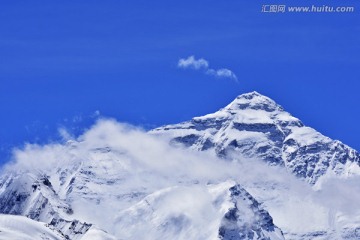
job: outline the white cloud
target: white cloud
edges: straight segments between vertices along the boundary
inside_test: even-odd
[[[58,132],[60,136],[64,141],[68,141],[74,139],[74,137],[66,128],[62,127],[61,126],[58,130]]]
[[[202,58],[197,59],[192,55],[187,58],[183,58],[179,59],[178,64],[177,66],[180,68],[187,69],[204,70],[205,73],[219,78],[228,78],[237,81],[237,78],[235,74],[231,70],[226,68],[214,69],[209,67],[209,62],[206,60]]]
[[[177,149],[172,147],[163,139],[150,135],[141,129],[127,124],[119,123],[114,120],[108,119],[99,119],[96,124],[77,138],[73,136],[64,128],[59,128],[59,133],[63,140],[69,140],[65,143],[55,142],[43,145],[35,144],[26,144],[22,149],[18,148],[13,150],[13,161],[5,168],[29,171],[27,170],[48,171],[56,167],[68,167],[69,164],[73,164],[84,159],[92,159],[91,155],[94,149],[104,148],[110,148],[115,153],[123,153],[118,156],[131,159],[129,168],[145,169],[143,171],[148,171],[169,177],[179,176],[179,180],[185,176],[195,181],[202,179],[208,181],[209,179],[224,178],[224,172],[229,171],[234,174],[236,172],[226,163],[217,159],[215,156],[191,151],[186,149]],[[225,171],[219,172],[219,168]]]
[[[209,66],[208,61],[202,58],[196,60],[194,56],[189,56],[189,57],[185,59],[186,58],[179,59],[178,63],[178,67],[180,68],[184,68],[184,69],[188,68],[197,69],[195,70],[202,69],[208,69]]]
[[[101,113],[99,112],[101,111],[97,110],[92,114],[92,117],[97,118],[95,117],[99,117]]]
[[[112,228],[114,220],[110,217],[122,210],[120,200],[116,198],[116,202],[112,202],[114,197],[124,193],[143,191],[147,194],[175,186],[185,187],[187,195],[181,191],[174,195],[166,195],[163,201],[158,203],[160,212],[175,208],[182,211],[187,210],[194,221],[197,228],[203,227],[203,220],[212,218],[212,213],[208,216],[201,213],[210,207],[193,207],[195,203],[208,204],[208,193],[201,187],[209,183],[220,183],[229,179],[233,180],[241,184],[258,200],[265,203],[264,205],[274,219],[275,224],[289,232],[318,231],[333,229],[331,223],[335,223],[338,216],[355,219],[359,214],[358,205],[360,198],[359,178],[350,178],[345,180],[331,179],[323,184],[321,191],[313,191],[311,186],[293,176],[281,167],[272,167],[259,160],[241,158],[237,155],[232,156],[234,161],[226,161],[218,159],[210,152],[193,152],[187,149],[170,147],[164,139],[151,135],[136,127],[107,119],[99,119],[96,124],[75,140],[64,143],[53,143],[45,145],[28,144],[22,149],[14,149],[13,160],[7,170],[44,172],[50,175],[58,169],[72,169],[80,163],[86,165],[93,166],[92,171],[102,178],[118,179],[120,183],[113,188],[103,185],[95,190],[106,195],[99,204],[79,197],[73,204],[75,216],[83,216],[91,222],[110,232],[115,232],[122,228],[116,227]],[[196,196],[196,203],[191,197],[183,208],[178,208],[184,199],[179,196]],[[60,134],[66,139],[73,137],[64,129],[59,129]],[[201,188],[187,189],[193,183]],[[344,223],[339,222],[340,230]],[[163,216],[168,217],[164,212]]]
[[[223,69],[213,70],[215,69],[210,69],[205,73],[212,75],[213,75],[220,78],[228,78],[232,79],[237,80],[237,78],[235,74],[230,70],[225,68],[221,68]]]

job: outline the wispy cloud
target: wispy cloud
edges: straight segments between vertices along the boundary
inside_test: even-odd
[[[202,69],[207,69],[209,68],[209,64],[208,61],[202,58],[196,60],[194,56],[189,56],[191,57],[179,59],[178,63],[178,67],[186,69],[186,68],[197,69],[195,70]]]
[[[13,161],[3,170],[41,173],[56,177],[59,169],[73,171],[74,167],[81,165],[83,169],[90,169],[99,183],[93,181],[89,183],[99,193],[98,202],[91,198],[85,198],[74,191],[72,205],[74,209],[74,216],[80,216],[121,239],[158,239],[165,234],[173,239],[197,239],[187,234],[199,234],[193,229],[205,229],[213,223],[218,227],[218,221],[223,215],[215,207],[211,199],[220,199],[213,195],[216,191],[207,191],[208,183],[217,184],[231,180],[239,183],[244,187],[257,199],[263,202],[279,227],[291,233],[299,233],[331,230],[340,232],[345,226],[338,218],[356,220],[359,215],[358,205],[360,198],[359,178],[339,179],[325,179],[319,191],[314,191],[309,185],[287,172],[285,168],[271,166],[259,160],[243,158],[236,154],[232,161],[224,161],[216,157],[214,152],[196,152],[184,148],[169,146],[167,138],[149,134],[138,128],[109,119],[101,119],[79,137],[69,136],[66,130],[61,130],[64,137],[74,138],[66,143],[52,143],[43,145],[27,144],[24,148],[14,150]],[[154,227],[153,223],[167,223],[175,216],[181,216],[182,212],[186,212],[185,225],[179,225],[185,221],[176,222],[176,231],[170,227]],[[131,199],[119,198],[119,193],[142,193],[148,196]],[[102,185],[102,179],[117,180],[111,185]],[[218,234],[217,228],[209,228],[205,233],[215,230],[214,235]],[[125,233],[118,230],[127,228],[131,229]],[[61,182],[53,181],[53,187]],[[200,239],[213,239],[207,236]],[[122,234],[132,235],[126,238]],[[155,215],[156,221],[152,220]]]
[[[237,78],[235,74],[230,70],[225,68],[220,69],[216,70],[212,69],[207,69],[209,70],[205,73],[219,77],[226,78],[230,78],[236,80],[237,80]]]
[[[188,69],[201,70],[205,73],[219,78],[228,78],[237,81],[237,78],[233,71],[229,69],[225,68],[215,69],[209,67],[209,63],[206,59],[202,58],[197,59],[192,55],[187,58],[183,58],[179,59],[177,67],[178,66],[179,68]]]

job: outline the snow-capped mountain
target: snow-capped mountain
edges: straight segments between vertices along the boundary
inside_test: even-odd
[[[63,172],[51,172],[51,177],[42,174],[34,175],[26,173],[14,177],[10,176],[5,178],[10,184],[4,186],[5,190],[1,194],[1,213],[22,215],[43,223],[49,230],[40,229],[30,230],[21,226],[22,222],[13,220],[18,232],[24,232],[30,236],[32,231],[41,231],[45,239],[214,239],[284,239],[281,230],[275,226],[271,217],[249,193],[239,185],[232,182],[226,182],[219,184],[184,184],[173,182],[163,189],[155,190],[160,187],[161,183],[154,189],[146,184],[143,178],[136,186],[131,182],[140,180],[125,171],[115,163],[104,162],[99,166],[95,164],[84,164],[70,173],[71,180],[61,183]],[[156,181],[164,181],[161,176],[153,176],[149,173],[141,173]],[[113,168],[104,171],[103,167],[110,163]],[[0,228],[8,229],[8,225],[4,224],[0,220]],[[67,189],[66,195],[61,195],[61,188]],[[49,179],[54,182],[59,181],[58,186],[53,186]],[[57,237],[48,237],[49,232],[53,232]],[[93,235],[94,231],[101,232],[102,235]],[[114,171],[115,175],[111,175],[110,171]],[[110,161],[117,160],[112,157]],[[8,215],[2,215],[4,219]],[[15,217],[9,215],[10,219]]]
[[[232,103],[214,113],[194,118],[190,121],[178,124],[163,126],[152,131],[153,134],[167,135],[173,143],[180,143],[190,148],[202,151],[213,149],[221,157],[225,158],[230,157],[239,158],[244,157],[261,159],[273,165],[283,165],[297,176],[313,184],[317,182],[322,175],[332,173],[345,176],[355,174],[360,174],[360,154],[353,149],[336,140],[324,136],[315,130],[306,126],[298,119],[290,115],[279,105],[269,98],[256,92],[252,92],[238,96]]]
[[[0,213],[5,214],[0,217],[0,233],[13,234],[43,234],[43,239],[130,239],[177,239],[216,240],[258,239],[265,240],[292,239],[358,239],[360,226],[360,211],[357,207],[360,196],[356,176],[360,175],[359,166],[359,153],[338,141],[334,141],[305,126],[269,98],[255,92],[241,95],[223,109],[215,113],[195,118],[188,122],[161,127],[148,132],[111,120],[101,120],[77,139],[42,146],[28,145],[14,152],[13,161],[3,169],[0,179]],[[21,215],[28,218],[12,216]]]
[[[274,224],[269,213],[243,188],[234,181],[229,180],[230,173],[216,173],[217,169],[226,169],[227,164],[209,156],[203,157],[190,151],[175,149],[165,142],[144,132],[124,126],[113,121],[100,122],[76,141],[69,141],[65,144],[52,144],[44,146],[31,145],[15,153],[16,162],[5,170],[0,180],[0,211],[4,214],[22,215],[37,221],[45,222],[51,229],[56,229],[64,238],[73,239],[218,239],[283,239],[282,231]]]

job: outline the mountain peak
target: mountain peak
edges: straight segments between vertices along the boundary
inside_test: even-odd
[[[166,134],[171,137],[172,142],[181,143],[188,147],[202,151],[210,149],[223,158],[231,157],[236,151],[241,157],[262,159],[270,164],[284,166],[298,177],[306,179],[309,183],[314,184],[324,175],[330,174],[343,175],[351,175],[360,172],[360,154],[346,145],[337,142],[306,126],[298,119],[294,117],[271,99],[256,92],[251,92],[240,95],[228,105],[217,112],[194,118],[190,121],[178,124],[165,126],[154,130],[157,134]]]
[[[233,119],[237,115],[246,115],[246,116],[254,114],[254,110],[259,113],[264,113],[266,118],[270,118],[270,115],[285,113],[283,108],[270,98],[263,95],[255,91],[251,92],[245,93],[238,96],[229,104],[226,107],[222,108],[216,112],[212,113],[202,116],[193,118],[194,121],[201,121],[209,119]]]
[[[224,108],[227,110],[240,110],[247,109],[260,110],[264,110],[268,112],[272,112],[276,110],[280,110],[281,111],[283,110],[281,106],[271,99],[255,91],[247,93],[245,93],[240,95],[233,101],[228,105]]]
[[[246,98],[250,99],[254,97],[258,97],[265,96],[261,94],[256,91],[252,91],[252,92],[245,93],[238,96],[237,98]]]

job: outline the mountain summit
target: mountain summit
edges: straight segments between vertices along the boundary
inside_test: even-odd
[[[179,143],[187,147],[201,151],[214,150],[219,157],[226,158],[234,157],[239,158],[245,157],[261,159],[272,165],[282,165],[297,176],[304,179],[313,185],[325,174],[350,175],[359,173],[360,156],[358,152],[339,141],[330,139],[313,129],[304,125],[301,121],[287,112],[273,100],[256,92],[252,92],[240,95],[231,103],[217,112],[200,117],[196,117],[189,121],[178,124],[164,126],[151,131],[152,134],[167,135],[174,144]]]
[[[255,91],[252,92],[240,95],[224,109],[233,110],[246,109],[263,110],[267,111],[282,110],[281,106],[271,99]]]

